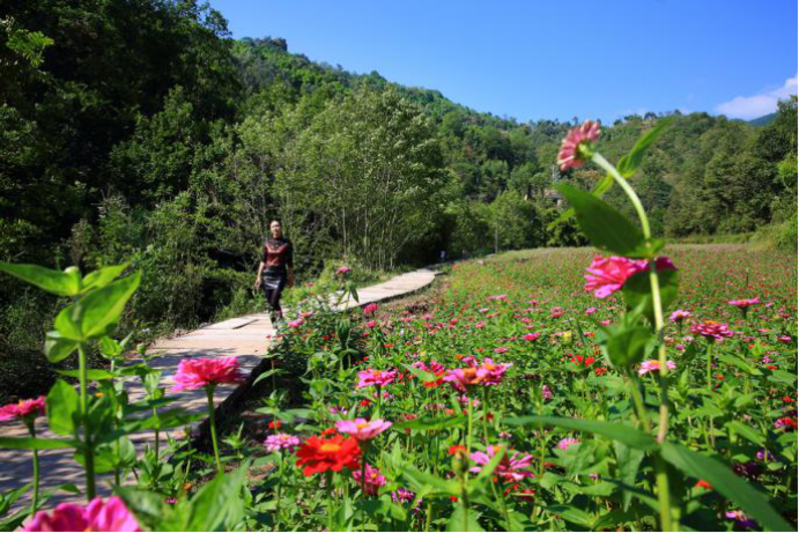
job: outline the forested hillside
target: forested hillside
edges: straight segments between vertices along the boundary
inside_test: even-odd
[[[282,38],[231,40],[222,15],[194,1],[140,0],[126,2],[46,0],[9,0],[0,9],[0,259],[65,267],[74,263],[88,269],[129,259],[143,266],[146,276],[127,320],[138,325],[172,327],[192,324],[247,305],[259,247],[270,219],[280,217],[295,245],[300,278],[318,274],[326,259],[339,259],[379,269],[434,260],[443,249],[452,257],[516,248],[578,244],[585,242],[573,223],[557,221],[563,209],[550,184],[567,179],[589,189],[600,175],[591,167],[560,175],[554,164],[560,139],[572,124],[551,120],[522,123],[467,109],[433,90],[402,87],[374,73],[359,76],[290,52]],[[763,128],[702,113],[628,116],[604,127],[599,148],[614,159],[666,115],[675,119],[634,178],[658,234],[670,236],[745,232],[796,217],[796,99],[782,104],[777,118]],[[56,304],[6,283],[1,290],[0,350],[37,349],[43,333],[24,324],[41,324]]]

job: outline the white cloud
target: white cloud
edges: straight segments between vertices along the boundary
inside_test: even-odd
[[[777,111],[777,103],[779,99],[784,99],[791,95],[797,94],[797,75],[786,80],[782,87],[772,90],[765,91],[759,94],[746,97],[740,96],[716,106],[715,110],[717,113],[724,114],[731,118],[752,119],[757,118]]]

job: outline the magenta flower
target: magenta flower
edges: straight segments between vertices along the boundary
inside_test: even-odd
[[[344,275],[350,272],[351,272],[351,268],[346,266],[341,266],[343,267],[338,268],[336,272],[337,275]]]
[[[500,384],[504,375],[508,368],[513,365],[510,363],[495,363],[491,358],[485,358],[481,366],[486,371],[482,384],[487,386]]]
[[[356,469],[352,471],[353,478],[364,490],[367,495],[373,496],[377,494],[379,488],[386,485],[386,478],[381,474],[380,470],[366,463],[365,468],[365,481],[362,482],[362,474],[361,469]]]
[[[363,314],[366,315],[370,315],[377,311],[379,307],[378,304],[374,303],[370,303],[363,308]]]
[[[566,450],[571,446],[579,444],[581,442],[577,439],[573,438],[564,438],[558,443],[557,448],[558,448],[562,450]]]
[[[688,311],[677,309],[670,315],[669,320],[673,323],[678,323],[683,321],[689,318],[693,315]]]
[[[286,450],[291,453],[298,447],[301,445],[301,441],[299,437],[283,433],[275,435],[270,435],[264,443],[268,451],[271,452]]]
[[[589,292],[593,290],[596,297],[602,299],[616,292],[622,288],[627,279],[640,272],[644,271],[650,267],[647,260],[637,261],[617,256],[603,257],[597,256],[587,269],[585,290]],[[657,271],[677,269],[668,257],[658,257],[654,263]]]
[[[583,165],[585,161],[584,156],[580,151],[581,145],[589,145],[597,140],[600,134],[600,123],[591,121],[585,121],[581,126],[571,129],[563,140],[560,148],[557,162],[561,170],[565,171],[571,168],[577,168]]]
[[[50,513],[44,511],[38,512],[24,531],[39,532],[137,532],[142,531],[137,521],[127,508],[121,498],[114,496],[103,502],[102,498],[95,498],[86,506],[70,503],[61,503]]]
[[[289,321],[288,326],[293,329],[299,328],[301,326],[306,322],[303,318],[299,318],[290,322]]]
[[[176,384],[171,390],[175,392],[186,390],[195,390],[206,387],[221,384],[235,384],[240,383],[246,378],[240,371],[236,356],[229,357],[188,359],[180,360],[177,373],[174,379]]]
[[[649,360],[641,363],[637,373],[640,375],[644,375],[650,372],[659,371],[660,367],[660,364],[658,360]],[[668,370],[676,370],[676,365],[673,361],[669,360],[665,363]]]
[[[532,463],[533,457],[529,455],[520,456],[520,452],[513,452],[512,456],[507,452],[496,468],[494,472],[508,482],[518,482],[528,477],[534,477],[535,474],[527,469]],[[488,464],[493,457],[501,450],[502,446],[487,446],[486,452],[475,452],[470,455],[470,459],[479,465],[468,469],[472,472],[479,473],[484,465]]]
[[[370,386],[378,386],[383,387],[393,383],[397,374],[396,370],[384,371],[372,369],[368,369],[358,373],[358,377],[359,381],[355,388],[361,389]]]
[[[757,298],[753,298],[749,299],[745,299],[728,301],[728,304],[739,308],[744,309],[754,305],[758,305],[762,302]]]
[[[599,310],[595,307],[590,307],[585,310],[585,312],[586,316],[590,316],[597,312]]]
[[[5,421],[13,419],[24,419],[31,421],[40,416],[44,416],[46,406],[45,402],[47,397],[41,395],[38,399],[21,400],[17,403],[8,404],[0,408],[0,421]]]
[[[392,426],[392,423],[382,419],[378,419],[371,421],[367,421],[361,417],[354,420],[340,420],[336,422],[336,428],[340,433],[352,435],[357,441],[366,441],[372,439]]]
[[[464,390],[466,387],[478,385],[488,376],[488,370],[482,367],[470,367],[448,370],[446,375],[443,377],[443,381],[450,382],[457,390]]]
[[[533,333],[531,333],[523,335],[522,338],[526,341],[532,342],[537,340],[541,335],[541,333],[537,332]]]
[[[542,385],[541,390],[543,400],[546,401],[550,400],[553,398],[553,394],[550,388],[546,385]]]
[[[726,338],[732,337],[733,333],[729,328],[727,324],[708,320],[701,323],[695,324],[691,326],[691,332],[696,335],[696,334],[704,336],[708,340],[713,339],[718,341],[722,341]]]

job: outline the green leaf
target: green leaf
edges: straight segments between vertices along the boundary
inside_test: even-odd
[[[65,338],[58,331],[51,331],[46,334],[44,352],[49,362],[54,363],[61,361],[69,356],[78,349],[79,342],[74,340]]]
[[[70,440],[51,439],[26,437],[22,438],[4,437],[0,437],[0,448],[5,449],[36,450],[70,448],[74,447],[74,442]]]
[[[102,268],[91,273],[84,277],[82,284],[82,291],[86,292],[90,290],[97,289],[104,287],[119,276],[131,264],[127,262],[119,265]]]
[[[606,191],[610,189],[614,182],[613,176],[607,173],[603,178],[602,177],[591,192],[591,194],[597,198],[601,198]],[[574,216],[575,212],[574,208],[570,206],[555,222],[563,222]]]
[[[201,489],[192,500],[192,513],[186,531],[210,531],[231,530],[241,521],[244,515],[244,502],[241,496],[241,492],[245,481],[245,474],[250,465],[246,464],[235,471],[219,475]]]
[[[646,270],[630,277],[625,282],[622,290],[627,304],[630,309],[647,317],[651,324],[655,324],[654,310],[651,290],[650,271]],[[676,300],[678,295],[679,273],[674,270],[658,270],[657,275],[659,282],[662,307],[664,314]]]
[[[420,369],[408,364],[401,365],[406,368],[409,372],[418,378],[422,381],[427,383],[431,382],[435,382],[438,378],[434,374]]]
[[[453,511],[446,524],[446,531],[455,531],[480,532],[485,531],[479,523],[480,513],[477,512],[470,508],[464,508],[463,502],[458,502],[453,507]]]
[[[84,338],[91,338],[105,335],[108,328],[117,322],[127,302],[139,286],[142,272],[138,271],[132,275],[114,282],[100,289],[94,291],[79,300],[76,305],[77,314],[80,318],[80,325]]]
[[[575,507],[568,505],[552,505],[542,508],[548,512],[557,515],[568,522],[589,528],[593,522],[591,515],[584,511]]]
[[[619,368],[629,368],[643,359],[647,354],[650,343],[654,340],[654,336],[650,328],[639,325],[622,324],[617,327],[606,329],[604,338],[601,345],[614,367]]]
[[[765,446],[766,442],[766,437],[761,433],[739,421],[726,422],[725,426],[754,444],[760,446]]]
[[[76,431],[76,422],[79,417],[79,397],[77,391],[69,384],[62,380],[57,380],[49,392],[46,401],[46,405],[48,421],[51,430],[55,433],[61,435],[73,435]]]
[[[763,375],[761,371],[739,357],[728,354],[717,354],[717,359],[733,366],[750,375],[758,376]]]
[[[712,485],[715,490],[739,506],[748,515],[759,522],[761,526],[774,531],[791,531],[792,527],[772,508],[767,498],[750,484],[739,477],[726,465],[715,459],[703,455],[678,444],[667,442],[661,444],[660,452],[663,459],[693,478],[704,480]]]
[[[278,375],[286,372],[281,369],[277,369],[272,369],[262,373],[253,381],[252,385],[253,387],[262,381],[274,375]]]
[[[531,424],[539,426],[553,426],[596,434],[624,444],[633,448],[644,450],[652,450],[657,448],[657,444],[654,438],[639,430],[627,425],[601,421],[543,416],[526,416],[504,420],[504,424],[515,425],[526,425]]]
[[[451,496],[460,496],[461,488],[458,482],[453,480],[446,480],[425,472],[422,472],[411,466],[407,465],[402,469],[401,474],[411,485],[418,489],[425,487],[433,489],[440,494]]]
[[[0,271],[4,272],[53,294],[64,296],[77,296],[80,292],[80,273],[74,266],[62,272],[31,264],[13,264],[0,261]]]
[[[81,332],[80,325],[76,317],[76,309],[75,304],[72,304],[62,309],[56,317],[54,324],[55,329],[64,338],[75,341],[83,341],[84,338]]]
[[[624,484],[628,486],[635,486],[641,463],[644,457],[644,451],[631,448],[617,441],[613,442],[616,459],[621,476],[620,477]],[[622,497],[622,501],[624,510],[628,509],[631,503],[633,495],[632,491],[624,490]]]
[[[98,369],[90,369],[86,371],[88,381],[99,381],[112,379],[116,376],[109,371]],[[56,372],[64,376],[76,378],[80,377],[80,370],[56,370]]]
[[[454,416],[443,418],[422,418],[410,420],[394,424],[393,428],[397,430],[403,430],[408,429],[424,431],[438,430],[460,426],[466,422],[466,416]]]
[[[117,341],[107,336],[105,336],[100,339],[99,345],[100,349],[102,355],[110,358],[117,357],[121,355],[123,351],[122,345]]]
[[[620,174],[626,178],[630,178],[635,172],[640,165],[646,151],[649,147],[663,132],[672,122],[672,117],[668,117],[659,120],[657,124],[647,133],[640,137],[629,153],[622,157],[619,161],[616,167]]]
[[[559,184],[554,187],[564,195],[575,210],[577,221],[581,229],[594,246],[602,250],[628,257],[638,257],[651,255],[647,247],[641,231],[628,221],[626,217],[610,205],[586,192],[565,184]]]

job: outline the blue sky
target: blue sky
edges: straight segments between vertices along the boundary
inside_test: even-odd
[[[226,17],[234,37],[284,37],[291,51],[359,73],[377,71],[388,79],[402,84],[440,90],[446,97],[477,110],[520,120],[594,118],[610,121],[627,114],[679,109],[684,112],[703,111],[751,120],[775,110],[777,98],[797,93],[797,0],[581,0],[563,1],[525,0],[211,0],[211,5]]]

